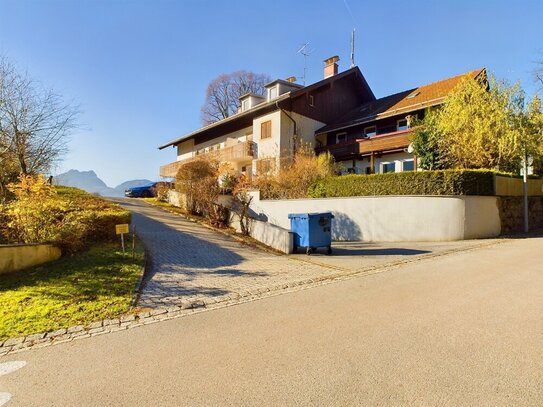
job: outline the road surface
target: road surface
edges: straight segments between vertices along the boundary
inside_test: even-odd
[[[543,238],[510,240],[505,243],[407,264],[397,269],[176,319],[134,329],[21,353],[0,358],[0,362],[25,361],[26,366],[0,377],[0,391],[12,394],[8,406],[79,406],[280,405],[539,406],[543,405]]]

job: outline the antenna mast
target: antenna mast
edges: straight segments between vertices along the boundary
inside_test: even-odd
[[[302,45],[300,49],[296,52],[299,54],[303,55],[304,59],[304,65],[302,78],[304,87],[306,85],[307,65],[307,57],[314,51],[309,49],[309,42],[306,42],[306,43]]]
[[[350,68],[354,67],[355,65],[355,28],[353,28],[351,36],[351,56],[350,54],[351,63]]]

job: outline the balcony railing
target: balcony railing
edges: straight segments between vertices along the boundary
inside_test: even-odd
[[[195,160],[200,157],[207,157],[215,159],[221,162],[235,162],[248,160],[252,160],[255,156],[255,143],[251,141],[240,143],[217,150],[200,153],[195,152],[193,156],[186,159],[173,162],[160,167],[160,176],[165,177],[175,177],[179,169],[182,165]]]
[[[316,149],[317,154],[321,152],[328,151],[334,156],[336,160],[345,160],[351,158],[353,159],[360,156],[380,153],[398,150],[408,147],[411,141],[410,133],[413,129],[408,129],[366,138],[359,139],[339,144],[334,144],[321,147]]]

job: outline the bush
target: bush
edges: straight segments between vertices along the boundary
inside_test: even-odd
[[[91,242],[100,242],[116,239],[115,224],[130,222],[130,213],[117,205],[91,195],[75,188],[61,187],[54,187],[50,185],[41,177],[23,176],[18,184],[9,185],[16,198],[1,208],[0,216],[5,221],[0,232],[4,237],[5,241],[15,243],[51,243],[60,247],[64,254],[70,254],[83,249]]]
[[[222,227],[226,225],[228,218],[228,212],[226,208],[218,203],[218,199],[221,192],[219,181],[221,177],[221,167],[217,161],[209,158],[203,157],[182,165],[178,171],[176,178],[176,190],[185,194],[186,200],[187,211],[192,214],[205,216],[213,226]]]
[[[395,195],[494,195],[494,180],[495,172],[487,170],[440,170],[438,171],[406,172],[365,175],[350,175],[324,178],[313,183],[308,190],[308,195],[313,198],[332,197]]]
[[[253,187],[260,190],[263,199],[288,199],[303,198],[307,197],[308,189],[312,184],[319,180],[333,175],[337,173],[337,167],[332,156],[327,152],[316,156],[313,149],[308,146],[301,146],[293,157],[282,164],[277,174],[260,176],[253,183]]]

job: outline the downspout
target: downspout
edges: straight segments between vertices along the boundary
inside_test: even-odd
[[[294,127],[293,136],[294,137],[298,136],[297,135],[297,124],[295,120],[283,109],[279,107],[278,101],[276,101],[275,104],[277,109],[278,109],[288,117],[292,122]],[[294,139],[293,141],[293,154],[295,154],[296,150],[296,143]]]

